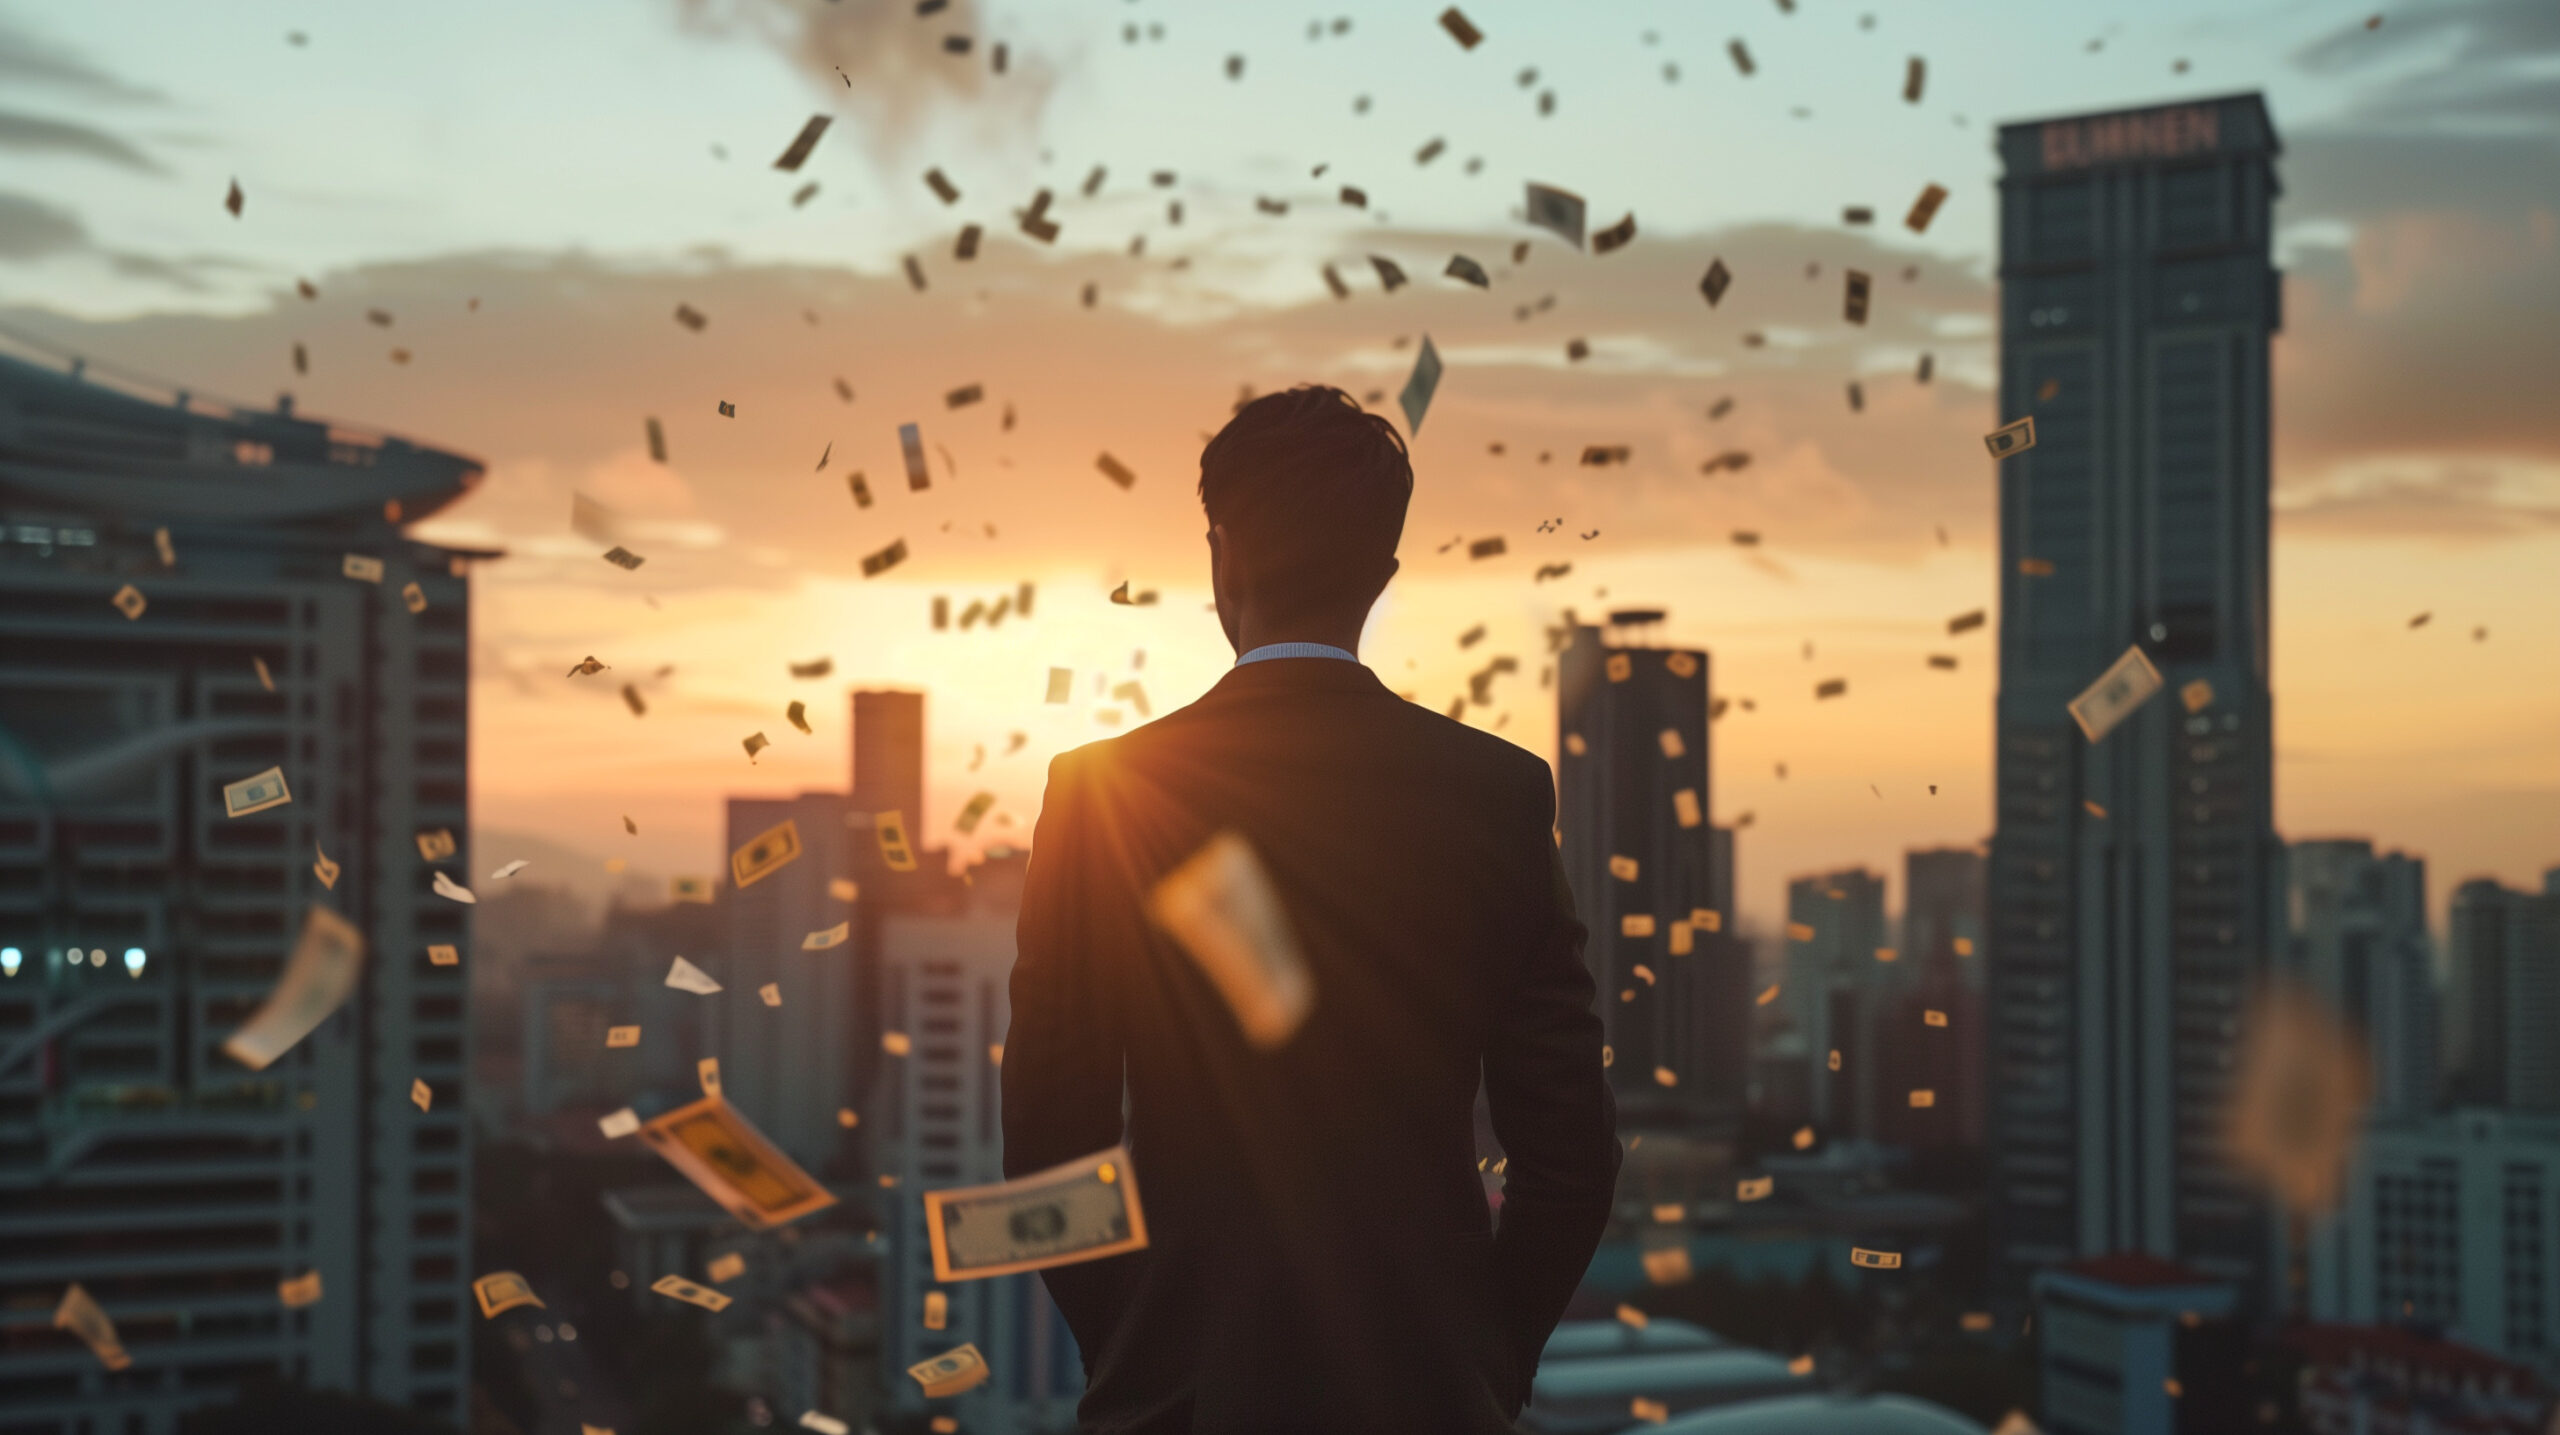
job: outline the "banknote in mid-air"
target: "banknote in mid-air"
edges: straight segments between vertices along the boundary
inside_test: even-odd
[[[514,1271],[499,1271],[477,1278],[473,1283],[474,1294],[485,1318],[491,1318],[507,1310],[528,1305],[538,1308],[546,1308],[524,1277]]]
[[[972,796],[955,821],[955,829],[965,835],[972,834],[980,821],[992,807],[996,799],[992,792],[982,791]]]
[[[262,1070],[305,1037],[341,1005],[356,984],[367,948],[363,936],[355,927],[330,909],[316,905],[307,910],[303,928],[283,973],[258,1011],[223,1043],[224,1051],[252,1070]]]
[[[53,1316],[53,1328],[69,1330],[84,1342],[108,1371],[120,1371],[131,1365],[131,1359],[122,1346],[113,1321],[81,1285],[74,1283],[66,1291]]]
[[[732,1301],[731,1297],[676,1275],[670,1274],[661,1277],[652,1284],[651,1290],[714,1312],[723,1311]]]
[[[2095,743],[2164,687],[2163,676],[2138,644],[2130,647],[2067,707],[2089,742]]]
[[[1012,1181],[924,1193],[925,1215],[936,1279],[945,1282],[984,1278],[1107,1257],[1144,1248],[1148,1243],[1143,1211],[1125,1149],[1119,1146]]]
[[[883,862],[891,871],[916,871],[916,862],[909,843],[902,812],[890,811],[877,814],[875,821],[876,834]]]
[[[225,817],[236,818],[288,804],[293,800],[286,779],[279,767],[272,767],[262,772],[223,787]]]
[[[801,855],[802,844],[795,820],[787,820],[755,836],[731,854],[733,887],[742,889],[763,879]]]
[[[641,1129],[642,1138],[672,1165],[741,1222],[756,1230],[781,1226],[835,1203],[836,1198],[754,1128],[741,1113],[717,1096],[709,1096],[656,1117]]]
[[[279,1283],[278,1290],[280,1301],[288,1308],[303,1308],[319,1302],[323,1295],[322,1273],[315,1269],[302,1276],[285,1280]]]
[[[1430,406],[1443,372],[1443,363],[1429,335],[1424,334],[1414,367],[1399,395],[1399,404],[1407,419],[1408,434],[1416,434]]]
[[[1245,838],[1229,830],[1213,837],[1203,848],[1155,885],[1147,900],[1148,913],[1198,963],[1234,1013],[1248,1040],[1265,1051],[1285,1044],[1307,1018],[1315,998],[1313,980],[1268,873]]]
[[[959,1394],[987,1380],[991,1373],[982,1355],[973,1344],[965,1344],[908,1367],[908,1374],[918,1382],[926,1398],[940,1398]]]
[[[1568,191],[1530,181],[1526,187],[1525,213],[1528,224],[1548,230],[1578,248],[1583,247],[1586,223],[1586,206],[1583,198]]]

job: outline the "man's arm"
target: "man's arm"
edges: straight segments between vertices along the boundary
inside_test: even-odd
[[[1054,759],[1030,858],[1017,928],[1017,959],[1010,979],[1010,1022],[1002,1066],[1003,1169],[1008,1178],[1029,1174],[1109,1147],[1123,1140],[1122,1046],[1108,954],[1092,951],[1095,907],[1115,895],[1096,886],[1097,854],[1081,794],[1079,766],[1070,754]],[[1128,1257],[1049,1269],[1042,1273],[1091,1370],[1118,1313],[1117,1285],[1125,1276]]]
[[[1492,1126],[1507,1160],[1504,1197],[1495,1246],[1495,1265],[1524,1398],[1540,1352],[1581,1280],[1609,1218],[1621,1153],[1615,1134],[1615,1106],[1602,1066],[1602,1024],[1594,1009],[1595,984],[1580,954],[1586,937],[1554,846],[1545,839],[1555,812],[1551,780],[1540,762],[1534,798],[1545,877],[1513,986],[1497,1007],[1483,1072]]]

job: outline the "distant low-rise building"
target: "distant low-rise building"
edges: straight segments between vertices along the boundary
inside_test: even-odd
[[[2299,1405],[2304,1426],[2314,1435],[2546,1435],[2553,1412],[2551,1390],[2534,1370],[2418,1329],[2389,1325],[2314,1324],[2288,1332],[2287,1343],[2301,1354]]]
[[[2255,1427],[2255,1412],[2238,1377],[2245,1341],[2227,1323],[2239,1305],[2239,1290],[2176,1263],[2128,1252],[2038,1272],[2032,1283],[2043,1426],[2048,1435],[2223,1435]]]

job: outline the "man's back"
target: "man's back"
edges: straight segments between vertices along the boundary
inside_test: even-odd
[[[1546,765],[1522,750],[1395,698],[1361,665],[1329,658],[1286,658],[1240,665],[1197,703],[1127,736],[1067,754],[1055,763],[1028,876],[1004,1077],[1007,1172],[1033,1171],[1120,1141],[1125,1067],[1129,1145],[1152,1241],[1148,1251],[1049,1273],[1089,1364],[1089,1430],[1503,1430],[1528,1375],[1604,1224],[1618,1156],[1588,976],[1550,838],[1554,795]],[[1222,830],[1242,835],[1270,874],[1314,980],[1313,1012],[1289,1043],[1266,1053],[1249,1045],[1211,982],[1141,911],[1153,883]],[[1481,1080],[1508,1158],[1501,1236],[1493,1238],[1473,1147],[1473,1103]]]

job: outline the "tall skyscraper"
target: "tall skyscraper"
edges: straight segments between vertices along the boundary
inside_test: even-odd
[[[1878,1135],[1873,1093],[1876,1071],[1874,1029],[1901,954],[1890,946],[1885,925],[1885,880],[1861,867],[1790,880],[1785,977],[1781,994],[1805,1046],[1813,1122],[1840,1135],[1871,1139]]]
[[[1916,1149],[1943,1147],[1977,1148],[1983,1143],[1984,1039],[1980,949],[1986,860],[1976,848],[1949,848],[1907,851],[1902,941],[1896,966],[1908,983],[1885,998],[1875,1035],[1875,1087],[1869,1098],[1881,1141]],[[1915,1092],[1928,1092],[1928,1105],[1913,1106]]]
[[[2219,1160],[2219,1128],[2237,1021],[2280,941],[2268,688],[2269,346],[2281,314],[2269,243],[2278,141],[2254,94],[2002,127],[2000,421],[2035,420],[2037,446],[1999,461],[2002,598],[1989,956],[1992,1207],[1997,1289],[2015,1299],[2037,1267],[2119,1252],[2144,1252],[2237,1284],[2252,1304],[2266,1293],[2273,1222],[2263,1201]],[[2167,689],[2092,743],[2066,708],[2133,645],[2157,665]]]
[[[2560,868],[2546,875],[2546,893],[2521,892],[2485,878],[2468,881],[2455,890],[2449,914],[2458,1053],[2457,1093],[2468,1103],[2521,1111],[2560,1112],[2560,1019],[2560,893]]]
[[[467,555],[410,539],[401,527],[453,501],[480,479],[474,460],[275,411],[247,411],[0,357],[0,902],[0,1286],[12,1294],[0,1351],[0,1425],[17,1432],[171,1435],[183,1414],[260,1375],[359,1392],[460,1423],[469,1388],[468,909],[430,889],[433,871],[469,883]],[[342,1006],[268,1068],[252,1072],[220,1046],[275,986],[309,907],[334,909],[366,937],[361,977]],[[114,1373],[47,1318],[75,1282],[115,1321],[132,1365]],[[292,801],[248,816],[226,817],[223,786],[281,768]],[[277,1285],[316,1271],[321,1303],[287,1309]],[[430,862],[418,839],[436,831],[459,845]]]
[[[2399,853],[2376,854],[2362,838],[2291,843],[2286,861],[2293,968],[2365,1037],[2373,1080],[2373,1116],[2382,1121],[2428,1115],[2436,1101],[2438,1019],[2427,916],[2424,861]]]
[[[1009,987],[1023,858],[981,865],[967,908],[950,913],[890,915],[883,923],[883,981],[890,1027],[910,1038],[906,1056],[878,1052],[874,1106],[881,1167],[899,1183],[886,1193],[881,1274],[883,1376],[894,1410],[917,1413],[926,1407],[906,1368],[965,1342],[976,1344],[994,1376],[950,1405],[967,1430],[1017,1435],[1071,1426],[1084,1381],[1081,1355],[1036,1273],[939,1285],[934,1276],[921,1192],[1002,1180],[1001,1045],[1009,1025]],[[944,1325],[938,1331],[924,1325],[927,1296],[943,1297]]]
[[[1704,1119],[1737,1119],[1745,1097],[1750,1017],[1748,961],[1725,929],[1731,893],[1717,890],[1714,842],[1709,825],[1708,654],[1620,641],[1665,616],[1654,609],[1611,613],[1609,627],[1573,625],[1558,667],[1560,853],[1578,914],[1590,929],[1585,955],[1595,977],[1621,1112],[1631,1124],[1685,1125]],[[1666,1070],[1678,1084],[1664,1087],[1657,1074]]]

